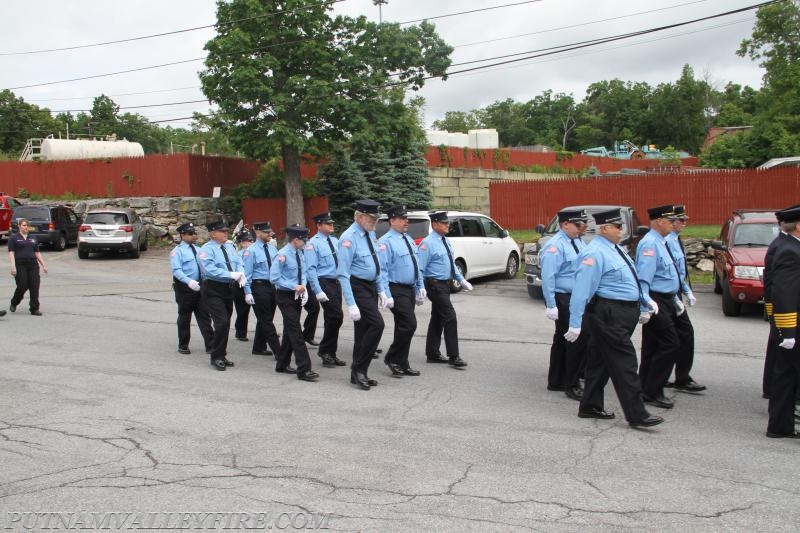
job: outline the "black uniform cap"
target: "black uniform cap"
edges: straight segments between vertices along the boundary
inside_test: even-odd
[[[681,204],[682,205],[678,205],[674,206],[675,218],[683,219],[687,219],[690,218],[686,212],[686,208],[685,205]]]
[[[567,221],[572,222],[579,222],[585,224],[588,220],[588,216],[585,210],[563,210],[558,213],[558,219],[559,223]]]
[[[592,215],[595,220],[595,224],[598,226],[605,224],[621,224],[623,223],[619,207],[614,209],[594,213]]]
[[[270,221],[265,221],[263,222],[258,222],[253,224],[253,229],[255,230],[267,232],[271,232],[271,225]]]
[[[294,225],[286,228],[286,232],[290,240],[297,238],[304,240],[308,240],[309,229],[298,225]]]
[[[332,223],[335,221],[332,217],[330,212],[326,212],[314,216],[313,219],[317,225],[318,224]]]
[[[177,227],[176,230],[178,234],[192,234],[196,233],[196,229],[193,223],[189,222],[191,223],[185,223]]]
[[[449,222],[448,216],[446,211],[438,211],[436,212],[430,213],[429,216],[432,222]]]
[[[250,231],[246,230],[242,230],[236,235],[235,239],[238,244],[244,241],[248,241],[255,242],[255,236]]]
[[[397,205],[399,206],[394,206],[390,208],[386,211],[387,218],[391,219],[397,217],[407,217],[408,213],[406,206],[402,205]]]
[[[675,210],[677,206],[673,205],[665,205],[661,206],[655,207],[648,209],[648,215],[650,220],[655,220],[661,218],[673,218],[679,216]]]
[[[376,201],[368,199],[357,200],[355,210],[376,217],[378,216],[379,211],[380,203]]]
[[[775,215],[779,222],[789,223],[796,222],[800,221],[800,204],[798,204],[793,206],[785,208],[781,210],[776,212]]]
[[[214,231],[228,231],[229,229],[227,225],[222,221],[216,221],[211,223],[206,224],[206,227],[209,232]]]

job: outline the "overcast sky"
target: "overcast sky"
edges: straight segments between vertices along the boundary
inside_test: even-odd
[[[27,101],[54,110],[89,110],[94,97],[103,92],[123,107],[203,100],[197,73],[204,67],[201,60],[131,73],[56,84],[47,83],[205,57],[203,46],[214,34],[213,28],[118,44],[72,50],[23,55],[18,52],[91,44],[214,24],[216,3],[208,0],[41,0],[37,1],[3,0],[0,28],[0,89],[9,89]],[[615,78],[656,84],[676,80],[686,62],[694,68],[697,77],[703,77],[720,89],[729,81],[760,88],[763,71],[752,61],[734,54],[742,39],[751,35],[755,10],[604,45],[454,76],[445,81],[429,80],[420,94],[426,98],[425,121],[428,126],[447,111],[475,109],[506,98],[524,102],[546,90],[573,94],[580,101],[590,83]],[[382,20],[401,22],[508,4],[519,4],[476,13],[455,15],[431,20],[444,40],[455,48],[451,59],[457,63],[575,43],[696,19],[756,4],[747,0],[649,0],[645,2],[614,0],[541,0],[527,3],[516,0],[390,0],[382,8]],[[192,111],[208,112],[209,104],[204,102],[122,110],[141,114],[153,121],[191,116]],[[336,12],[353,16],[364,15],[377,21],[380,12],[371,0],[345,0],[336,4]],[[178,127],[189,125],[186,120],[165,123]]]

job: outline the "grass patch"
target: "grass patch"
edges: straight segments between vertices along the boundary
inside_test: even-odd
[[[522,244],[526,243],[537,242],[541,235],[537,232],[532,229],[530,230],[509,230],[510,235],[517,243]]]
[[[690,272],[690,278],[693,284],[713,284],[713,272],[704,272],[697,270],[692,269]]]
[[[685,239],[686,238],[692,237],[708,239],[718,239],[720,232],[720,225],[687,225],[681,233],[681,237]]]

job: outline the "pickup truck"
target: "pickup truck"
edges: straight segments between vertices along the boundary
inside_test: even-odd
[[[634,208],[627,206],[601,205],[585,205],[581,206],[568,206],[561,210],[586,210],[588,216],[588,228],[585,234],[581,237],[584,242],[590,242],[596,234],[596,229],[592,213],[619,208],[623,219],[622,238],[619,244],[632,256],[641,237],[649,231],[649,227],[641,225],[640,220]],[[531,298],[538,299],[543,299],[542,289],[541,270],[539,263],[539,253],[542,248],[559,230],[558,218],[556,213],[547,226],[540,224],[536,226],[536,231],[542,235],[537,243],[529,249],[525,255],[525,276],[528,293]]]
[[[22,203],[10,196],[4,195],[6,194],[0,191],[0,242],[4,237],[8,237],[11,227],[11,223],[13,210]]]

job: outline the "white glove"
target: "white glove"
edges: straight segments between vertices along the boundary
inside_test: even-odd
[[[676,310],[676,314],[677,316],[681,316],[686,310],[686,308],[682,301],[678,300],[676,300],[675,304]]]
[[[565,335],[564,333],[564,338],[569,342],[575,342],[579,337],[581,332],[581,328],[570,327]]]
[[[686,294],[689,306],[693,306],[696,304],[697,300],[692,291],[690,291]]]
[[[559,316],[557,307],[551,308],[547,307],[546,310],[545,314],[547,318],[554,321],[558,320],[558,316]]]
[[[466,280],[465,280],[461,282],[461,285],[465,291],[472,291],[473,289],[473,287],[471,283]]]
[[[424,302],[427,296],[427,292],[425,288],[421,288],[417,293],[417,299],[420,300],[420,299]]]
[[[784,339],[778,346],[787,350],[791,350],[794,348],[795,344],[795,339],[793,338],[787,338],[789,339]]]
[[[643,325],[649,322],[651,316],[649,312],[641,312],[638,320],[639,324]]]
[[[230,278],[235,281],[239,281],[241,278],[245,277],[244,273],[239,271],[230,271],[229,274]]]
[[[647,301],[647,306],[650,310],[650,314],[658,314],[659,310],[657,303],[653,300],[651,299]]]
[[[387,304],[387,298],[385,293],[383,292],[379,292],[378,295],[378,306],[381,310],[382,309],[386,308]]]
[[[358,306],[355,304],[351,305],[348,305],[348,312],[350,317],[352,321],[357,321],[361,319],[361,315]]]
[[[394,299],[392,298],[387,298],[386,304],[386,308],[388,309],[392,309],[394,306]]]
[[[329,299],[323,290],[319,292],[315,294],[315,295],[318,301],[322,303],[328,302],[330,300]]]
[[[415,304],[418,306],[420,306],[424,304],[425,302],[425,297],[421,295],[418,294],[415,299]]]
[[[201,288],[199,282],[194,280],[190,280],[188,284],[187,284],[190,289],[194,291],[200,291]]]
[[[249,305],[251,305],[251,306],[255,304],[255,302],[254,298],[252,294],[246,294],[244,298],[245,302]]]
[[[308,291],[302,291],[299,296],[300,297],[301,305],[305,306],[308,301],[309,296],[308,295]]]

